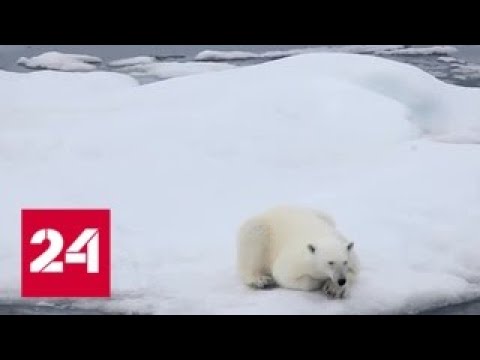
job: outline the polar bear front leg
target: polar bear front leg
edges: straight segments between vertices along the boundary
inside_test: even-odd
[[[248,286],[255,289],[268,289],[275,288],[277,285],[268,266],[268,253],[270,242],[270,230],[267,224],[259,219],[255,218],[245,223],[241,228],[238,235],[237,252],[238,269],[244,283]]]
[[[273,276],[276,282],[282,287],[287,289],[303,291],[314,291],[320,289],[321,281],[313,278],[311,276],[300,273],[298,273],[294,270],[295,266],[279,259],[273,266]]]
[[[262,290],[272,289],[277,287],[278,286],[276,282],[272,276],[270,275],[260,275],[258,276],[252,277],[251,279],[247,280],[247,285],[252,288]]]
[[[277,282],[283,287],[289,289],[303,291],[311,291],[320,290],[321,282],[307,275],[304,275],[298,278],[285,278]]]

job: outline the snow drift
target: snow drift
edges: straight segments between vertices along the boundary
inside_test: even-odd
[[[309,54],[258,65],[175,79],[139,87],[129,76],[103,73],[71,74],[44,72],[36,74],[15,74],[0,72],[0,107],[2,122],[0,136],[0,177],[3,205],[0,209],[0,237],[4,239],[0,259],[0,284],[6,297],[18,297],[19,275],[20,208],[31,207],[108,207],[112,209],[114,299],[110,301],[84,301],[79,305],[166,314],[357,314],[413,311],[480,295],[479,235],[480,211],[480,111],[480,91],[446,84],[412,66],[365,55]],[[319,294],[278,290],[260,293],[243,287],[235,272],[235,239],[237,228],[245,218],[278,204],[313,206],[333,214],[343,233],[356,243],[363,270],[349,300],[331,302]]]

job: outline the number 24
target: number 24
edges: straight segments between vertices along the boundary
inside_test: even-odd
[[[30,263],[30,273],[63,273],[64,263],[61,261],[54,261],[56,257],[60,254],[63,248],[63,237],[57,230],[51,229],[40,229],[31,238],[30,243],[37,245],[42,243],[47,240],[51,242],[49,248]],[[65,263],[70,264],[87,264],[87,273],[99,273],[99,234],[98,229],[90,228],[86,228],[69,247],[66,252],[65,259]],[[79,252],[86,244],[86,253]]]

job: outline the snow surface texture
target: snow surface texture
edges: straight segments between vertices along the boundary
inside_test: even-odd
[[[176,77],[180,77],[224,70],[231,69],[235,67],[234,65],[221,63],[212,63],[204,62],[206,63],[188,62],[160,62],[156,63],[148,63],[138,64],[121,68],[118,70],[127,73],[133,76],[144,76],[155,77],[161,79],[167,79]]]
[[[480,295],[480,160],[480,90],[447,85],[413,66],[366,55],[311,54],[245,67],[140,86],[127,75],[107,73],[68,74],[47,72],[24,74],[0,72],[0,178],[3,205],[0,209],[0,285],[3,297],[18,298],[20,279],[19,269],[20,209],[27,207],[108,207],[112,209],[113,264],[113,299],[109,301],[82,301],[81,306],[165,314],[343,314],[398,313],[464,300]],[[349,300],[329,301],[323,295],[281,289],[264,292],[247,289],[236,275],[235,244],[237,228],[247,217],[279,204],[312,206],[332,214],[342,232],[355,243],[363,268]]]
[[[421,48],[406,47],[405,45],[348,45],[346,46],[340,46],[332,47],[328,46],[311,48],[304,48],[281,51],[270,51],[262,53],[258,53],[239,51],[221,51],[205,50],[196,55],[195,60],[200,61],[221,61],[236,60],[259,59],[270,59],[279,58],[303,54],[320,53],[332,53],[366,54],[389,55],[450,55],[458,50],[452,46],[436,46]]]
[[[50,52],[47,52],[31,58],[22,57],[18,59],[17,64],[22,65],[29,68],[54,70],[63,71],[91,71],[97,69],[95,64],[103,62],[100,58],[88,55],[72,54],[67,54],[54,51]]]

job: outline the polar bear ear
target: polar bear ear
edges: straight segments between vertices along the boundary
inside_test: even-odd
[[[353,243],[349,243],[347,247],[347,250],[350,251],[354,248],[354,243],[352,242]]]
[[[311,253],[315,253],[316,251],[316,250],[315,246],[314,246],[310,244],[308,245],[308,249],[309,249]]]

